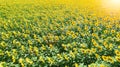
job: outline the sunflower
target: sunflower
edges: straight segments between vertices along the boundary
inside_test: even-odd
[[[120,51],[119,50],[115,50],[115,54],[120,56]]]
[[[79,67],[79,66],[76,62],[75,65],[74,63],[75,67]]]
[[[27,58],[25,59],[27,63],[33,64],[33,61],[31,59]]]
[[[19,63],[23,63],[23,59],[21,57],[19,60]]]
[[[114,63],[114,61],[112,57],[108,56],[107,58],[108,62],[113,63]]]
[[[98,59],[100,56],[97,54],[95,54],[96,58]]]
[[[102,56],[102,59],[105,61],[107,61],[107,57],[106,56]]]
[[[118,56],[115,57],[116,61],[120,62],[120,57]]]
[[[120,46],[117,47],[120,49]]]
[[[80,49],[82,53],[84,53],[85,55],[86,51],[85,49],[84,49]]]
[[[103,64],[100,64],[100,67],[108,67]]]

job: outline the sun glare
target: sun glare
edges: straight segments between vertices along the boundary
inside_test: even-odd
[[[119,9],[120,7],[120,0],[104,0],[103,3],[103,7],[109,8],[112,9]]]
[[[110,1],[111,5],[116,6],[116,7],[120,5],[120,0],[112,0]]]

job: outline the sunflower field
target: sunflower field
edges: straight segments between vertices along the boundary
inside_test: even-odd
[[[120,14],[120,10],[113,10],[105,7],[101,7],[101,2],[102,0],[53,0],[0,0],[0,67],[119,67],[120,65]]]

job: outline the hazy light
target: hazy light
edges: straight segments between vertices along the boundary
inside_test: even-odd
[[[111,14],[115,14],[120,13],[120,0],[102,0],[102,6],[105,10],[106,13]]]
[[[110,2],[112,7],[113,4],[113,6],[118,7],[120,4],[120,0],[111,0]]]
[[[115,4],[119,4],[120,2],[120,0],[111,0],[111,2]]]
[[[119,9],[120,7],[120,0],[104,0],[103,3],[103,7],[114,9]]]

